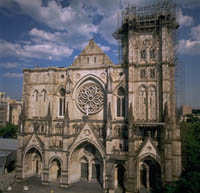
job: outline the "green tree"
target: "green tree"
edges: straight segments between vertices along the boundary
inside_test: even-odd
[[[182,149],[183,170],[179,181],[170,183],[171,184],[166,185],[165,190],[164,192],[169,193],[183,193],[181,192],[188,193],[199,193],[200,191],[200,120],[198,119],[193,119],[189,122],[187,122],[181,123],[181,129]]]
[[[0,136],[4,138],[17,138],[17,132],[18,126],[14,125],[10,123],[7,123],[5,127],[1,127],[0,130]]]

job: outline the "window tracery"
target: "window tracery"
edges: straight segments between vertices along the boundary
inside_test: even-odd
[[[117,91],[117,117],[125,117],[125,89],[122,87],[120,87]]]
[[[150,70],[150,78],[153,79],[155,78],[155,69],[153,68],[151,69]]]
[[[65,91],[62,87],[59,92],[59,116],[64,116],[65,112]]]
[[[77,98],[77,104],[80,110],[88,115],[89,114],[94,114],[98,112],[103,108],[104,100],[104,94],[102,89],[98,84],[92,83],[88,83],[84,85],[83,85],[79,91]]]
[[[43,102],[46,102],[46,99],[47,95],[46,90],[43,90],[42,93],[42,98]]]
[[[139,89],[139,116],[140,120],[146,120],[147,116],[146,118],[147,114],[147,90],[145,86],[141,86]]]
[[[144,49],[142,49],[140,53],[141,60],[142,59],[146,59],[146,50]]]
[[[155,58],[155,50],[156,49],[152,48],[150,50],[150,58],[153,59]]]
[[[34,93],[35,102],[38,102],[39,93],[38,90],[35,90]]]

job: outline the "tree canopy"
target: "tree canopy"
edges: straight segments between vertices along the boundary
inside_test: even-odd
[[[185,122],[181,123],[181,129],[182,149],[182,161],[183,167],[182,174],[179,181],[170,183],[171,184],[166,185],[165,190],[166,193],[183,193],[181,192],[188,193],[199,193],[200,191],[200,120],[198,119],[191,119],[191,121],[189,122]]]
[[[17,132],[18,126],[14,125],[10,123],[7,123],[5,127],[1,127],[0,130],[0,136],[4,138],[17,138]]]

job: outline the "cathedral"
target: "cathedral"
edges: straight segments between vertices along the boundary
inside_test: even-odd
[[[81,180],[99,183],[103,192],[110,193],[120,192],[127,193],[137,193],[141,191],[154,192],[159,192],[163,184],[178,179],[181,173],[181,151],[180,130],[176,115],[175,74],[175,50],[174,34],[178,26],[175,16],[172,11],[169,2],[146,8],[141,8],[130,6],[125,9],[122,14],[122,23],[114,33],[114,37],[120,42],[122,62],[114,65],[111,60],[93,40],[89,41],[87,45],[70,66],[62,68],[56,67],[24,69],[23,96],[23,106],[20,118],[20,127],[18,137],[17,164],[17,180],[22,180],[32,176],[38,176],[43,184],[49,184],[56,179],[62,187],[68,187],[72,184]]]

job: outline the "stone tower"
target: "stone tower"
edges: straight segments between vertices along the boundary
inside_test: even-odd
[[[103,191],[111,193],[118,192],[136,193],[145,189],[152,192],[159,192],[163,184],[177,179],[181,172],[181,154],[180,131],[176,120],[175,83],[175,58],[173,34],[178,26],[174,14],[171,3],[163,2],[152,7],[138,8],[132,6],[127,8],[123,13],[122,25],[117,30],[114,35],[121,42],[122,48],[122,64],[114,65],[110,59],[94,41],[90,40],[88,44],[72,64],[66,68],[55,67],[28,69],[24,69],[23,98],[23,109],[20,117],[21,125],[18,137],[17,179],[21,180],[36,175],[43,184],[51,184],[57,179],[62,187],[67,187],[80,180],[84,180],[101,184]]]
[[[142,7],[128,6],[122,13],[122,26],[114,33],[114,37],[120,41],[122,46],[122,61],[126,74],[126,79],[128,83],[126,86],[128,94],[128,104],[134,104],[133,112],[134,118],[130,117],[128,120],[129,124],[129,163],[128,168],[129,174],[127,187],[128,192],[137,191],[138,184],[150,188],[151,181],[145,180],[141,181],[141,173],[138,177],[138,172],[132,172],[138,169],[150,173],[150,162],[144,159],[138,159],[137,149],[145,145],[138,136],[138,131],[143,133],[144,141],[150,139],[154,141],[151,145],[156,144],[159,155],[159,160],[161,167],[162,184],[178,179],[181,173],[181,153],[180,130],[176,118],[175,85],[175,73],[176,57],[175,32],[177,28],[175,6],[171,1],[163,1],[154,6]],[[137,91],[137,97],[134,95]],[[155,138],[157,142],[155,144]]]

